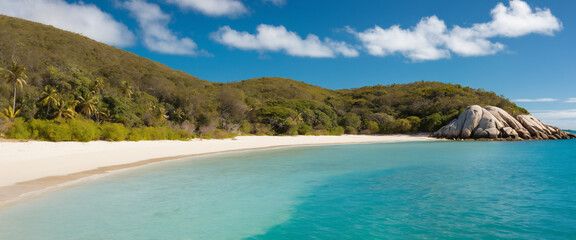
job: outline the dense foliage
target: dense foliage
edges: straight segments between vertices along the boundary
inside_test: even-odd
[[[3,70],[0,81],[0,108],[5,119],[0,128],[8,138],[29,138],[58,141],[63,140],[87,141],[97,139],[114,140],[177,139],[195,136],[222,138],[237,134],[256,134],[260,135],[405,133],[436,130],[456,116],[467,106],[473,104],[498,106],[514,114],[527,112],[508,100],[491,92],[437,82],[418,82],[409,84],[367,87],[334,91],[289,79],[267,77],[223,84],[206,81],[119,49],[102,44],[82,36],[40,24],[0,15],[0,66]],[[54,133],[57,129],[63,133]]]
[[[64,119],[46,120],[33,119],[29,121],[25,121],[21,118],[16,118],[5,136],[16,139],[33,139],[49,141],[78,141],[85,142],[95,140],[120,141],[127,140],[155,140],[159,139],[178,140],[184,140],[193,137],[190,132],[179,130],[175,130],[169,127],[145,127],[128,129],[122,124],[105,122],[101,124],[90,120],[82,119],[62,120]]]

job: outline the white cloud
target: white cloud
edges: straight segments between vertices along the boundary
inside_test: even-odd
[[[359,56],[359,52],[354,47],[347,43],[339,41],[335,41],[329,38],[325,38],[325,43],[328,47],[332,49],[333,53],[343,55],[341,56],[350,57],[355,57]]]
[[[277,6],[284,6],[282,5],[286,4],[286,0],[262,0],[265,2],[269,2]]]
[[[576,98],[569,98],[564,102],[569,103],[576,103]]]
[[[397,24],[387,29],[383,29],[378,26],[355,35],[362,41],[369,54],[377,56],[385,56],[393,54],[397,52],[411,59],[418,60],[431,60],[449,57],[450,55],[448,50],[438,48],[445,40],[446,27],[443,21],[439,20],[436,16],[422,19],[412,30],[401,29]]]
[[[228,26],[222,27],[216,32],[212,33],[212,38],[216,41],[225,45],[243,50],[269,51],[276,52],[283,51],[292,56],[317,58],[330,57],[335,57],[338,55],[342,55],[346,57],[355,57],[359,55],[358,51],[347,43],[335,41],[327,38],[323,41],[319,39],[316,35],[310,34],[304,39],[300,37],[297,33],[289,31],[283,26],[274,26],[262,24],[257,27],[257,34],[251,34],[247,32],[239,32],[233,29]]]
[[[558,99],[550,98],[540,98],[536,99],[518,99],[512,100],[515,102],[553,102],[558,101]]]
[[[562,26],[560,22],[556,17],[552,15],[550,9],[543,9],[537,8],[534,12],[527,3],[520,0],[512,0],[509,7],[504,6],[501,2],[491,11],[491,14],[493,19],[491,22],[474,26],[478,31],[488,37],[496,36],[517,37],[533,33],[549,35],[553,35],[555,31],[561,30]]]
[[[457,26],[448,29],[443,21],[434,16],[424,18],[414,27],[410,29],[402,29],[398,24],[385,29],[378,26],[361,32],[350,31],[361,41],[369,54],[377,56],[384,56],[396,54],[400,54],[414,61],[436,60],[450,57],[452,52],[463,57],[489,55],[494,54],[506,48],[503,44],[490,41],[489,38],[500,37],[518,37],[533,33],[537,34],[552,35],[563,28],[560,21],[547,9],[533,8],[521,0],[511,0],[508,7],[500,3],[491,11],[492,21],[485,23],[477,23],[468,28]]]
[[[179,38],[166,27],[170,21],[170,16],[166,14],[160,9],[158,5],[148,3],[143,0],[132,0],[122,3],[122,6],[130,11],[131,15],[137,20],[142,31],[144,45],[150,50],[161,53],[179,55],[193,55],[197,54],[197,45],[191,38]]]
[[[92,4],[86,4],[82,2],[73,3],[69,3],[63,0],[18,0],[10,1],[2,0],[0,3],[0,14],[21,18],[49,25],[72,32],[78,33],[95,40],[108,44],[120,47],[131,46],[134,42],[135,38],[132,32],[123,24],[117,21],[109,14],[104,12],[96,6]]]
[[[565,109],[561,110],[530,110],[531,114],[542,121],[544,124],[555,126],[564,129],[569,129],[576,130],[576,109]]]
[[[502,43],[494,43],[482,37],[479,37],[479,32],[474,29],[470,28],[462,28],[458,26],[455,26],[446,37],[445,48],[461,56],[467,57],[472,56],[479,56],[492,55],[506,48]]]
[[[240,1],[236,0],[166,0],[167,2],[175,4],[184,9],[191,9],[202,13],[206,15],[215,17],[222,16],[232,16],[232,17],[244,14],[248,11],[244,4]],[[274,0],[275,2],[279,0]]]

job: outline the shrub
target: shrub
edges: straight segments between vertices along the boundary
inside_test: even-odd
[[[342,117],[341,121],[341,126],[343,126],[347,134],[356,134],[358,129],[361,125],[361,119],[356,114],[352,113],[347,113],[346,115]]]
[[[431,132],[433,132],[437,130],[441,127],[443,122],[442,120],[442,116],[438,113],[434,113],[434,114],[424,117],[421,122],[420,129],[424,131]]]
[[[419,117],[415,116],[410,116],[406,118],[410,123],[410,124],[412,127],[412,132],[417,132],[420,127],[421,121],[422,121]]]
[[[179,140],[188,140],[196,137],[192,132],[182,129],[179,129],[175,130],[179,137]]]
[[[34,139],[46,141],[73,141],[73,134],[71,129],[69,125],[62,120],[41,120],[35,119],[29,122],[31,130],[32,130],[32,134],[31,138]]]
[[[409,120],[405,119],[398,119],[393,122],[392,126],[394,133],[407,133],[411,131],[412,127]]]
[[[378,133],[380,130],[378,123],[375,121],[373,121],[369,120],[371,121],[367,121],[363,124],[365,125],[364,128],[368,131],[364,131],[362,132],[366,132],[366,134],[371,134]]]
[[[116,123],[104,123],[100,124],[91,120],[81,119],[64,120],[60,119],[54,120],[44,120],[34,119],[28,122],[25,121],[21,118],[17,118],[11,125],[6,135],[7,138],[18,139],[33,139],[47,141],[80,141],[85,142],[95,140],[123,141],[127,139],[131,141],[150,140],[186,140],[194,137],[192,132],[181,129],[175,130],[169,127],[148,127],[128,129],[122,124]],[[226,135],[221,138],[234,137],[225,131]]]
[[[147,140],[163,139],[163,132],[154,127],[144,127],[143,130],[143,135],[146,139]]]
[[[228,132],[222,129],[217,129],[203,136],[203,138],[208,139],[218,139],[233,138],[237,136],[238,135],[230,132]]]
[[[332,135],[330,131],[323,129],[313,129],[310,134],[315,136],[328,135]]]
[[[8,132],[12,126],[13,121],[7,121],[0,119],[0,137],[4,137],[4,135],[8,133]]]
[[[132,128],[128,136],[128,140],[131,141],[149,140],[144,136],[143,129],[141,128]]]
[[[106,122],[102,124],[101,124],[100,128],[101,134],[101,139],[109,141],[123,141],[127,139],[129,134],[130,134],[130,130],[126,128],[123,124],[117,123],[110,123]]]
[[[272,135],[273,133],[271,130],[271,126],[266,124],[256,123],[254,126],[254,134],[259,135]]]
[[[224,130],[220,129],[217,129],[209,133],[210,137],[213,138],[218,139],[222,139],[226,138],[228,134]]]
[[[239,131],[244,134],[249,134],[251,133],[252,125],[247,121],[243,121],[240,126]]]
[[[300,123],[299,125],[298,123],[297,130],[298,134],[303,135],[307,135],[311,133],[311,127],[308,125],[304,123]]]
[[[23,139],[32,139],[48,141],[80,141],[85,142],[93,140],[98,140],[100,137],[100,132],[98,128],[98,123],[96,123],[91,120],[71,120],[67,121],[61,120],[42,120],[34,119],[27,123],[21,119],[17,119],[12,126],[8,134],[8,138]]]
[[[336,127],[329,132],[330,135],[340,135],[344,134],[345,131],[343,127],[339,126]]]
[[[32,132],[28,123],[23,120],[25,119],[20,118],[16,118],[9,128],[9,129],[6,135],[7,138],[16,139],[30,139],[32,134]]]
[[[99,124],[91,120],[84,120],[74,119],[60,124],[61,126],[66,127],[65,124],[69,128],[72,134],[72,139],[70,140],[77,141],[86,142],[94,140],[99,140],[101,135],[100,133]]]
[[[357,134],[358,132],[357,133],[357,128],[351,126],[347,126],[344,130],[344,133],[349,134]]]
[[[144,127],[142,128],[133,128],[128,136],[128,141],[152,140],[187,140],[193,136],[191,132],[181,129],[177,131],[169,127]]]

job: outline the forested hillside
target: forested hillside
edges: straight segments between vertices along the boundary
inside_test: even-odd
[[[513,114],[527,112],[503,97],[491,92],[437,82],[418,82],[407,84],[380,85],[355,89],[332,90],[285,78],[267,77],[223,84],[206,81],[139,56],[92,40],[82,36],[37,23],[0,15],[0,66],[3,70],[0,81],[0,108],[4,119],[0,125],[6,137],[52,140],[91,140],[95,139],[124,140],[175,138],[187,138],[192,136],[223,137],[238,134],[292,135],[297,134],[350,134],[405,133],[436,130],[455,117],[469,105],[492,105],[500,107]],[[75,136],[76,128],[92,130],[91,136]],[[57,128],[68,135],[61,136],[54,132]],[[11,108],[15,98],[15,110]]]

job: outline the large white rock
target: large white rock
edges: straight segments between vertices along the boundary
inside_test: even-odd
[[[550,135],[554,132],[556,132],[556,130],[542,123],[542,122],[530,115],[518,115],[518,120],[523,124],[533,137],[538,138],[544,139],[548,139]]]
[[[479,123],[482,116],[482,109],[480,106],[476,105],[471,105],[473,106],[469,106],[458,118],[459,119],[457,120],[462,122],[462,126],[460,136],[462,138],[470,138],[474,130]]]
[[[457,125],[457,120],[459,119],[455,119],[450,122],[450,123],[443,127],[438,131],[435,133],[439,136],[436,137],[444,136],[447,138],[455,138],[459,136],[460,134],[461,128],[462,127]]]
[[[504,138],[508,138],[517,139],[519,136],[518,132],[516,130],[511,127],[505,127],[501,129],[502,137]]]
[[[499,129],[502,129],[505,125],[501,122],[488,111],[486,109],[482,109],[482,115],[480,120],[473,133],[473,138],[495,138],[499,137],[500,133]]]
[[[558,128],[546,125],[537,119],[530,115],[519,115],[517,119],[513,117],[501,108],[490,106],[483,108],[477,105],[472,105],[465,109],[465,111],[447,125],[432,134],[433,137],[456,139],[455,138],[463,139],[474,138],[489,138],[494,139],[498,138],[513,139],[563,139],[576,138],[575,134],[565,132]]]
[[[488,106],[484,108],[500,121],[504,124],[504,127],[510,127],[516,131],[518,136],[522,138],[529,139],[531,136],[529,132],[521,123],[508,113],[502,109],[498,107],[492,106]]]

